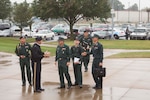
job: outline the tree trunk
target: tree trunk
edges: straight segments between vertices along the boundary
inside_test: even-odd
[[[69,23],[70,25],[70,40],[74,40],[75,39],[75,35],[73,31],[73,26],[75,25],[71,22]]]
[[[149,11],[148,13],[148,22],[149,24],[149,19],[150,15],[149,17],[150,13]]]

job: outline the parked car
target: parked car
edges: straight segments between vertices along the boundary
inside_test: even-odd
[[[6,30],[1,30],[0,33],[0,37],[9,37],[14,36],[12,35],[16,32],[10,29],[4,29]]]
[[[10,28],[13,32],[14,30],[13,37],[20,37],[21,35],[21,28],[20,30],[19,26],[14,25]]]
[[[10,29],[14,31],[20,31],[22,30],[18,27],[20,26],[13,25],[13,27],[12,25]]]
[[[37,32],[35,32],[31,31],[29,27],[26,27],[22,29],[22,36],[29,37],[33,37],[31,36]]]
[[[12,29],[11,31],[10,24],[8,23],[0,23],[0,36],[3,37],[13,36],[14,31]]]
[[[8,23],[0,23],[0,30],[10,29],[10,24]]]
[[[112,32],[112,28],[107,28],[109,29],[105,29],[102,31],[106,31],[106,32],[110,38],[112,36],[116,39],[125,39],[125,34],[124,30],[123,30],[119,28],[114,28],[113,31],[113,35]]]
[[[148,38],[149,34],[148,30],[146,29],[148,28],[142,27],[135,29],[133,33],[130,34],[130,38],[131,40],[138,39],[142,39],[146,40]]]
[[[147,23],[146,26],[147,29],[150,33],[150,23]]]
[[[101,38],[99,39],[110,39],[111,37],[111,36],[110,32],[108,32],[104,30],[105,31],[102,30],[100,31],[98,31],[92,32],[91,36],[97,35]]]
[[[91,28],[86,26],[82,26],[78,28],[78,32],[80,35],[84,34],[85,29],[86,30],[90,33],[89,34],[93,32]]]
[[[39,36],[41,36],[44,40],[48,40],[49,39],[53,40],[55,36],[54,32],[53,32],[50,30],[41,30],[36,33],[32,35],[34,36],[31,37],[35,38]]]
[[[69,30],[69,26],[65,24],[59,24],[55,26],[51,29],[53,33],[54,31],[54,33],[59,35],[63,34],[64,35],[65,34],[66,36],[65,32]]]
[[[94,25],[92,28],[93,31],[100,31],[106,29],[108,29],[110,26],[107,24],[97,24],[99,25]]]

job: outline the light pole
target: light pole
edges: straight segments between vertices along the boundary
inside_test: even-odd
[[[139,1],[139,24],[141,20],[141,15],[140,12],[141,14],[140,7],[140,0]]]
[[[117,23],[119,23],[119,9],[120,11],[119,7],[120,9],[120,4],[118,4],[117,7]]]
[[[128,23],[130,23],[130,2],[128,2]]]
[[[112,17],[112,32],[111,37],[113,40],[113,36],[114,24],[114,0],[112,0],[112,7],[111,11]]]

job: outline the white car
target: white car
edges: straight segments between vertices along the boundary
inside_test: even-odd
[[[138,39],[142,39],[146,40],[148,38],[149,34],[148,30],[147,29],[147,28],[142,27],[144,28],[141,27],[136,29],[135,29],[133,33],[130,34],[130,38],[131,40]]]
[[[124,30],[123,30],[119,28],[114,28],[113,31],[113,35],[112,32],[112,28],[108,28],[108,29],[101,30],[104,31],[108,34],[106,34],[108,38],[109,36],[109,38],[113,36],[115,39],[125,39],[125,34]]]
[[[0,37],[9,37],[14,36],[12,35],[16,32],[10,29],[6,29],[4,30],[0,30]]]
[[[94,35],[98,35],[100,39],[110,39],[111,37],[111,33],[110,32],[101,30],[102,31],[98,31],[92,32],[91,36],[93,37]]]
[[[53,32],[49,30],[41,30],[36,33],[32,35],[34,36],[31,37],[35,38],[39,36],[43,38],[45,40],[49,39],[53,40],[55,36],[54,32]]]
[[[23,28],[22,32],[22,36],[28,37],[32,37],[34,33],[35,35],[36,32],[31,31],[29,27],[24,27],[26,28]]]
[[[118,28],[114,28],[113,37],[116,39],[125,39],[125,37],[126,35],[124,30]]]

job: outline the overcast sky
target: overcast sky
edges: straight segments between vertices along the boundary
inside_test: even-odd
[[[139,0],[118,0],[121,1],[125,6],[125,8],[128,8],[129,6],[130,3],[130,6],[134,4],[135,3],[137,3],[139,6]],[[141,5],[141,9],[148,7],[150,8],[150,0],[140,0]],[[18,2],[19,3],[25,1],[23,0],[9,0],[13,2]],[[25,0],[29,3],[30,3],[34,0]]]
[[[150,8],[150,0],[119,0],[121,2],[125,5],[125,8],[128,8],[130,3],[130,6],[136,3],[138,4],[139,7],[139,1],[140,1],[140,5],[141,7],[140,8],[142,9],[148,7]]]

